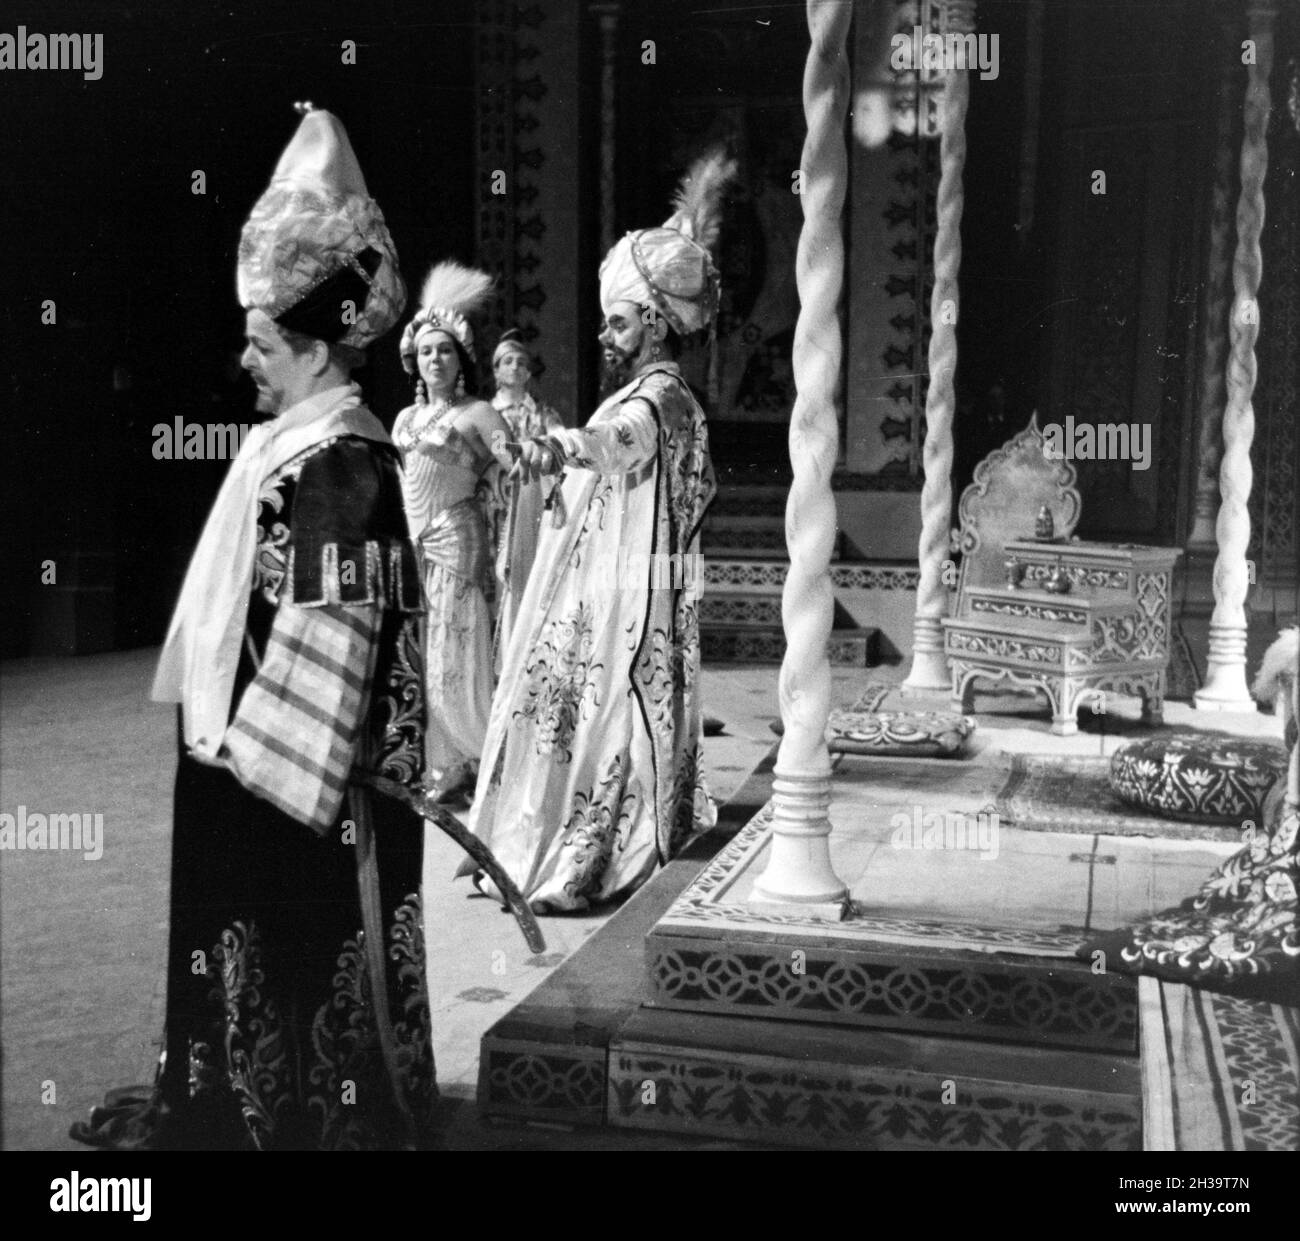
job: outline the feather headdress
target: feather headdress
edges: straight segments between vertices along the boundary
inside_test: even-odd
[[[681,182],[673,200],[674,213],[664,226],[675,229],[710,251],[715,248],[721,225],[723,192],[736,174],[737,162],[727,156],[722,148],[716,148],[697,159]]]
[[[717,243],[721,222],[723,193],[736,172],[737,164],[718,148],[697,159],[681,183],[674,200],[674,214],[660,227],[629,232],[611,250],[601,266],[601,304],[606,313],[617,300],[655,307],[679,334],[686,335],[711,326],[716,315],[720,291],[720,279],[709,250]]]
[[[410,374],[415,372],[414,358],[417,339],[423,330],[442,330],[451,334],[461,345],[471,359],[476,358],[469,316],[481,310],[489,300],[495,285],[493,277],[480,270],[449,260],[436,264],[429,272],[422,289],[420,310],[403,332],[400,349],[404,367]]]

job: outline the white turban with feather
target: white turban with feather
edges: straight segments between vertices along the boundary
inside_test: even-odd
[[[609,251],[600,268],[600,294],[602,311],[608,313],[613,304],[621,300],[654,307],[681,336],[711,327],[717,311],[721,281],[710,253],[717,240],[720,225],[722,192],[736,171],[736,163],[718,149],[698,159],[682,182],[674,201],[675,212],[662,227],[630,231]]]

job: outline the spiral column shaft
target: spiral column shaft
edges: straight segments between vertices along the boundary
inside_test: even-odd
[[[1255,49],[1254,63],[1248,65],[1237,216],[1237,243],[1233,268],[1234,297],[1230,321],[1227,372],[1227,402],[1223,419],[1223,455],[1219,477],[1220,505],[1215,528],[1218,550],[1213,577],[1214,609],[1211,618],[1206,683],[1194,696],[1195,707],[1204,710],[1252,710],[1245,674],[1247,628],[1244,609],[1250,578],[1246,557],[1250,533],[1248,502],[1252,483],[1251,448],[1255,423],[1252,398],[1257,376],[1255,346],[1259,332],[1258,292],[1262,276],[1261,237],[1265,214],[1264,184],[1268,162],[1267,128],[1271,106],[1269,81],[1272,65],[1277,0],[1250,0],[1247,6],[1249,34]]]
[[[849,98],[849,75],[845,44],[853,6],[838,0],[808,0],[807,16],[811,42],[802,86],[807,129],[801,160],[801,196],[804,219],[795,263],[801,307],[794,335],[793,363],[796,391],[789,440],[794,479],[786,507],[786,534],[790,564],[783,590],[782,613],[786,647],[779,678],[779,701],[784,730],[774,773],[772,834],[768,864],[753,893],[755,903],[801,906],[832,917],[842,913],[847,889],[829,864],[830,763],[825,736],[831,689],[828,642],[834,620],[830,562],[838,522],[831,483],[839,442],[837,402],[843,351],[838,309],[843,282],[844,249],[841,226],[848,176],[845,130]]]
[[[918,690],[943,690],[950,687],[949,671],[943,651],[942,619],[948,612],[948,591],[942,568],[949,555],[952,501],[953,425],[957,355],[956,327],[959,305],[958,279],[962,252],[960,229],[964,201],[963,176],[966,153],[965,120],[969,95],[968,70],[953,68],[949,70],[943,93],[940,158],[940,180],[937,195],[933,287],[930,312],[929,383],[926,400],[926,429],[923,452],[922,526],[918,553],[920,576],[914,625],[912,666],[903,687]]]

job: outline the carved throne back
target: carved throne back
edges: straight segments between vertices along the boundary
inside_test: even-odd
[[[1010,540],[1034,538],[1037,515],[1045,505],[1052,514],[1055,536],[1068,539],[1076,527],[1081,509],[1080,494],[1075,487],[1076,471],[1068,461],[1048,459],[1035,412],[1026,428],[986,457],[975,469],[972,483],[963,491],[958,508],[960,527],[956,534],[962,556],[957,616],[969,615],[967,591],[972,588],[1006,586],[1005,545]]]

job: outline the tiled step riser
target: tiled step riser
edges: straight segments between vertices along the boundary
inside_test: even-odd
[[[882,1149],[987,1150],[1138,1150],[1141,1138],[1141,1104],[1136,1090],[1104,1093],[1070,1086],[1068,1066],[1063,1066],[1063,1083],[1007,1083],[957,1071],[918,1072],[886,1064],[878,1066],[778,1058],[726,1049],[672,1046],[665,1041],[615,1037],[608,1048],[500,1040],[489,1036],[482,1043],[478,1104],[485,1116],[559,1126],[598,1125],[793,1146]],[[968,1066],[979,1046],[951,1040],[952,1065]],[[1116,1073],[1133,1075],[1131,1059],[1114,1058]]]
[[[670,1010],[866,1027],[1027,1045],[1084,1048],[1133,1055],[1137,1049],[1137,990],[1135,980],[1119,974],[1093,975],[1087,968],[1069,963],[1056,968],[1019,962],[1013,966],[994,958],[956,963],[951,956],[838,950],[792,952],[773,943],[682,939],[651,934],[646,944],[650,1004]]]
[[[704,591],[706,595],[713,593],[781,594],[788,571],[788,561],[781,561],[708,556],[704,563]],[[884,562],[875,563],[848,561],[831,564],[832,586],[838,596],[843,592],[916,592],[920,571],[913,566]]]
[[[739,1051],[724,1045],[705,1048],[623,1036],[610,1043],[608,1069],[607,1125],[617,1128],[820,1149],[915,1150],[1087,1150],[1136,1151],[1141,1150],[1141,1099],[1136,1087],[1127,1092],[981,1078],[978,1074],[916,1071],[896,1065],[854,1064]],[[961,1063],[961,1044],[954,1044],[955,1063]]]
[[[606,1048],[494,1038],[491,1032],[481,1040],[477,1106],[483,1115],[544,1123],[599,1126],[604,1123],[607,1091]]]
[[[727,594],[721,592],[702,596],[699,612],[699,624],[718,630],[731,628],[777,631],[782,629],[782,598],[779,592],[768,594],[744,593]],[[859,630],[851,614],[836,602],[832,625],[834,631]],[[860,633],[837,632],[837,637],[864,636]]]
[[[705,520],[704,529],[704,538],[714,531],[744,529],[760,529],[784,532],[785,520],[783,508],[762,512],[718,512],[716,504]]]
[[[780,595],[715,595],[704,595],[701,602],[699,620],[701,625],[739,626],[773,629],[780,629],[782,624],[782,601]]]
[[[751,521],[744,521],[721,527],[706,525],[701,536],[702,552],[707,557],[730,557],[787,560],[788,552],[783,525],[768,525]],[[831,560],[838,561],[844,556],[843,537],[837,534],[832,547]]]
[[[702,660],[714,663],[735,663],[749,665],[780,664],[784,658],[785,643],[782,631],[742,630],[726,631],[701,627]],[[850,630],[851,636],[833,636],[828,643],[828,659],[833,666],[856,667],[874,667],[877,630]]]

